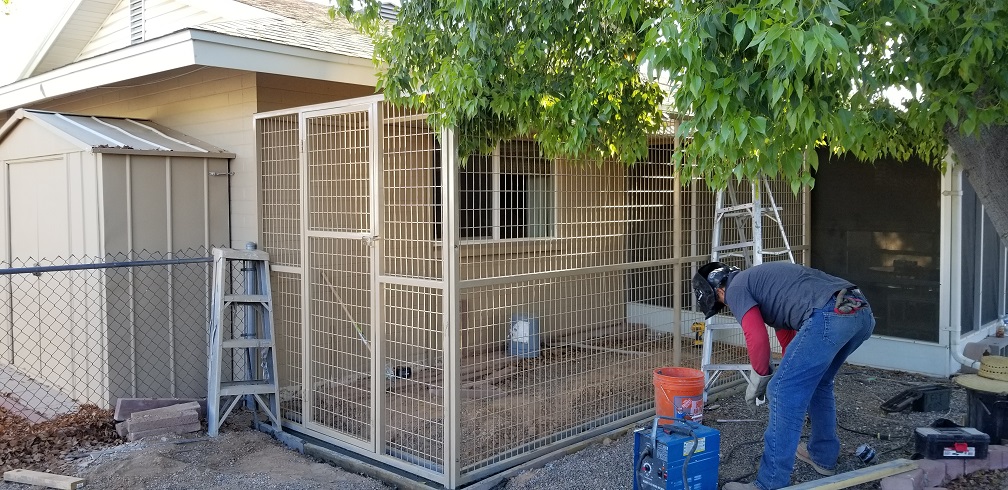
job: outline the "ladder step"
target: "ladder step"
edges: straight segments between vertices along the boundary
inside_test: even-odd
[[[274,348],[274,341],[270,339],[248,338],[246,339],[239,339],[223,340],[221,343],[221,348],[226,349],[262,348]]]
[[[232,295],[225,295],[223,300],[227,303],[240,303],[245,304],[268,303],[271,301],[269,297],[265,295],[248,295],[234,294]]]
[[[262,250],[242,250],[226,248],[221,249],[214,249],[213,253],[215,257],[219,257],[230,260],[267,261],[269,257],[268,253]]]
[[[702,367],[703,370],[708,371],[716,371],[741,370],[751,370],[751,364],[707,364]]]
[[[747,241],[728,245],[724,245],[712,247],[712,250],[719,252],[731,250],[751,250],[753,246],[753,241]]]
[[[270,380],[254,380],[252,381],[243,381],[221,382],[220,392],[220,396],[228,396],[252,394],[268,394],[277,392],[277,386]]]

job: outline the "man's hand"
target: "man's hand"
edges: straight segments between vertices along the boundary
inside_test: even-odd
[[[766,394],[767,386],[771,379],[773,374],[772,370],[768,375],[759,375],[756,371],[752,371],[749,376],[749,380],[745,398],[747,403],[753,407],[757,407],[757,399],[766,399]]]

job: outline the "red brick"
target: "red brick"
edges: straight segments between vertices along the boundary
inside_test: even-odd
[[[127,429],[130,433],[135,433],[168,427],[196,424],[200,423],[199,413],[195,410],[187,410],[177,413],[168,413],[152,416],[138,417],[136,413],[126,421]]]
[[[990,445],[988,448],[988,458],[991,469],[1001,469],[1008,468],[1008,447],[1001,445]]]
[[[200,406],[200,414],[203,419],[206,415],[206,403],[205,399],[187,399],[165,398],[119,398],[116,403],[116,407],[114,417],[115,421],[122,421],[128,419],[135,412],[143,411],[185,403],[192,402],[198,402]]]
[[[135,433],[131,432],[127,438],[130,441],[134,441],[146,437],[157,436],[167,434],[181,434],[185,433],[196,432],[202,429],[202,425],[199,423],[189,425],[168,427]]]
[[[137,421],[144,418],[159,418],[176,416],[184,412],[193,411],[198,411],[200,408],[197,402],[187,402],[185,403],[172,405],[141,411],[137,411],[132,413],[128,420]]]
[[[990,466],[990,461],[987,458],[983,459],[964,459],[964,472],[967,474],[973,473],[977,471],[988,469]]]
[[[943,460],[946,466],[946,477],[948,480],[952,480],[961,476],[965,473],[965,466],[963,460],[959,459],[947,459]]]
[[[880,481],[882,490],[922,490],[924,487],[924,472],[920,469],[915,469],[910,471],[896,475],[884,478]]]
[[[918,467],[920,469],[924,472],[925,479],[924,483],[927,485],[940,485],[946,483],[946,466],[944,462],[940,460],[933,460],[923,459],[917,461]]]

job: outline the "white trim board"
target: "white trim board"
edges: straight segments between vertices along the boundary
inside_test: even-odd
[[[110,84],[190,66],[216,67],[267,73],[369,86],[375,86],[377,80],[375,67],[370,59],[352,57],[256,40],[238,38],[217,33],[190,29],[91,58],[27,79],[0,87],[0,110],[22,107],[46,99]]]

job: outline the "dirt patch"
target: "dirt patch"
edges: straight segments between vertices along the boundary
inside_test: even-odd
[[[170,489],[199,488],[239,489],[256,488],[304,489],[339,488],[348,490],[389,488],[381,483],[298,454],[260,432],[250,430],[250,416],[245,412],[232,413],[217,438],[206,438],[205,434],[150,439],[126,443],[114,433],[111,412],[83,406],[78,412],[48,422],[33,424],[0,411],[0,448],[4,469],[20,467],[87,478],[89,488],[115,489],[122,488]],[[860,444],[869,443],[878,451],[878,462],[914,457],[913,430],[944,418],[962,424],[967,408],[966,391],[947,379],[845,365],[836,379],[836,388],[842,452],[837,471],[844,472],[865,467],[853,454]],[[476,444],[472,454],[487,454],[501,444],[518,444],[585,419],[599,407],[625,406],[627,400],[647,396],[651,381],[638,367],[639,384],[626,384],[619,369],[605,370],[590,366],[597,380],[579,385],[583,390],[566,389],[564,397],[549,398],[556,411],[549,417],[520,417],[531,414],[518,403],[509,411],[498,410],[492,403],[512,403],[510,398],[487,398],[483,409],[498,416],[512,414],[513,420],[474,426],[475,431],[463,444]],[[624,489],[632,487],[633,433],[599,442],[540,468],[522,473],[506,484],[509,490],[605,488]],[[759,462],[767,413],[765,409],[750,410],[739,392],[709,403],[704,412],[705,424],[718,429],[721,435],[719,486],[732,480],[750,481]],[[952,390],[947,411],[886,413],[879,408],[883,403],[909,387],[936,383]],[[1007,488],[1006,471],[978,471],[943,485],[950,490],[990,490]],[[395,423],[403,437],[395,442],[404,448],[420,448],[422,453],[437,456],[441,441],[426,440],[421,434],[405,437],[413,422],[405,418]],[[821,479],[809,466],[798,462],[793,475],[795,484]],[[536,381],[553,375],[535,371],[546,367],[531,366],[513,376],[529,376],[521,381],[536,386]],[[499,434],[504,426],[527,427],[517,434]],[[877,481],[852,487],[858,490],[876,490],[881,487]],[[25,490],[26,486],[0,483],[0,490]],[[438,421],[427,421],[435,425],[422,430],[437,434]],[[509,380],[497,384],[507,392]],[[483,414],[474,411],[470,416],[477,421]],[[545,390],[533,396],[549,396]]]

